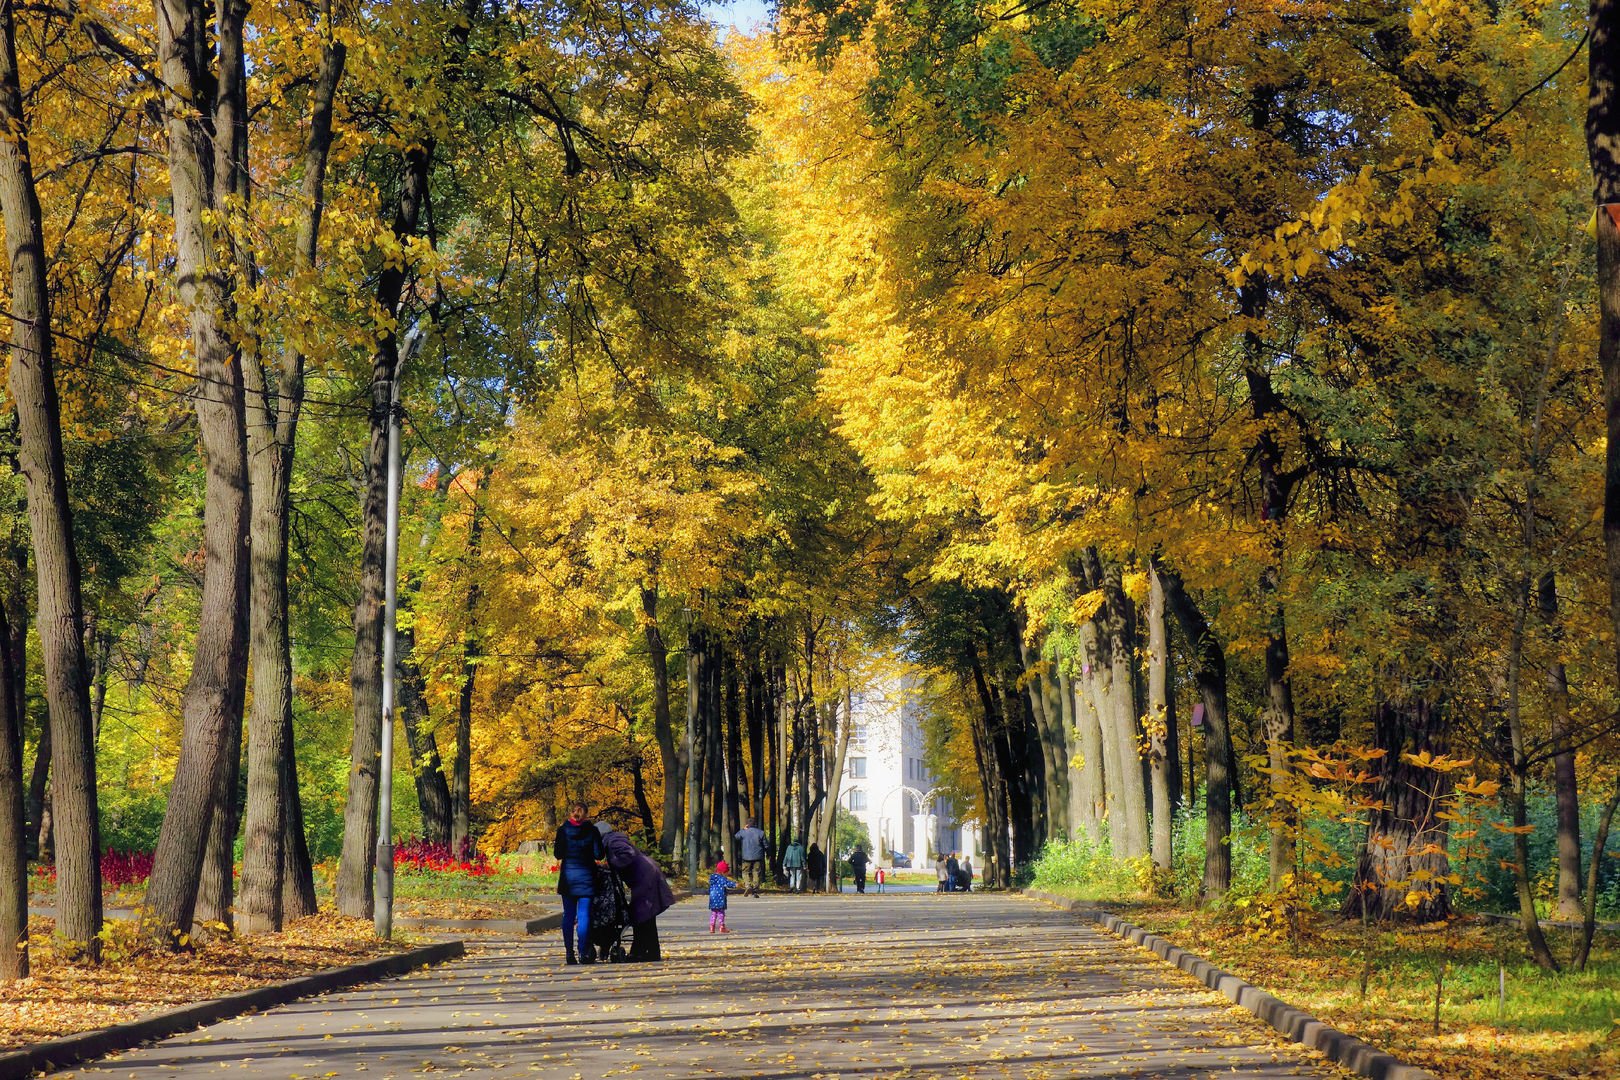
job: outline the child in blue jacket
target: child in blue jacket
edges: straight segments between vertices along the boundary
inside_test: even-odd
[[[728,893],[738,888],[739,884],[728,877],[729,866],[723,858],[716,865],[715,872],[710,875],[708,880],[710,923],[710,932],[730,933],[725,924],[725,917],[728,901]]]

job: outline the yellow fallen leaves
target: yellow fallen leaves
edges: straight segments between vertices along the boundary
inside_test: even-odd
[[[131,1020],[141,1015],[227,994],[400,950],[405,946],[376,941],[371,921],[321,915],[298,921],[281,933],[242,940],[216,939],[183,954],[151,949],[135,941],[132,926],[113,923],[108,952],[114,959],[95,969],[63,963],[53,948],[51,919],[30,918],[31,977],[15,983],[0,985],[0,1047],[10,1048]]]

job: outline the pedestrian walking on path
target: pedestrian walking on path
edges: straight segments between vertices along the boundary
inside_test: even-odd
[[[674,904],[675,900],[671,887],[657,864],[637,848],[625,833],[614,828],[609,821],[597,821],[596,827],[602,835],[608,864],[619,873],[630,890],[629,915],[633,940],[628,956],[629,961],[657,962],[662,960],[656,922],[657,916]]]
[[[594,826],[585,823],[586,808],[582,803],[571,807],[569,817],[558,829],[552,850],[558,861],[559,875],[557,889],[563,900],[563,932],[566,964],[594,963],[594,955],[589,946],[591,900],[595,894],[595,866],[606,856],[601,834]],[[581,948],[576,957],[576,936]]]
[[[950,891],[952,887],[944,854],[940,854],[936,857],[937,891],[942,893]]]
[[[758,896],[762,879],[767,839],[764,831],[759,828],[756,819],[749,818],[746,826],[734,836],[739,843],[738,857],[741,863],[741,878],[750,895]]]
[[[710,920],[710,933],[730,933],[725,923],[729,892],[740,888],[739,883],[727,876],[730,869],[726,861],[722,859],[716,865],[708,880]]]
[[[816,843],[812,843],[806,855],[806,868],[810,881],[810,886],[813,892],[823,892],[826,886],[827,858],[825,854]]]
[[[790,892],[800,893],[804,891],[804,881],[807,856],[802,841],[796,839],[787,847],[783,860],[783,865],[788,875]]]
[[[850,864],[857,893],[864,894],[866,882],[866,870],[870,860],[861,846],[857,845],[848,860]]]

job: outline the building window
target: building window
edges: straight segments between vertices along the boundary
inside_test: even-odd
[[[853,728],[852,735],[852,742],[858,745],[864,745],[867,737],[867,725],[863,723],[856,723]]]
[[[849,759],[848,775],[852,778],[862,779],[867,777],[867,759],[864,757],[854,757]]]
[[[854,811],[863,811],[867,809],[866,791],[860,789],[854,789],[849,792],[847,805],[849,810]]]

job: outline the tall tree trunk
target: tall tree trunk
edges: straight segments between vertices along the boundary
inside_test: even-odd
[[[1590,0],[1588,106],[1585,129],[1594,184],[1596,234],[1596,281],[1599,304],[1598,357],[1603,380],[1606,416],[1604,535],[1610,591],[1610,617],[1616,636],[1616,663],[1620,668],[1620,0]]]
[[[1289,652],[1284,608],[1276,598],[1282,572],[1283,548],[1282,522],[1287,515],[1287,491],[1282,476],[1282,451],[1268,419],[1282,407],[1265,364],[1262,337],[1256,326],[1264,316],[1271,289],[1265,275],[1256,275],[1239,291],[1240,311],[1249,322],[1243,337],[1245,372],[1252,417],[1263,425],[1251,455],[1258,473],[1261,527],[1268,533],[1271,558],[1260,574],[1260,592],[1268,621],[1265,666],[1266,695],[1262,708],[1271,793],[1267,801],[1269,820],[1268,864],[1271,884],[1275,885],[1294,869],[1296,817],[1286,798],[1286,776],[1292,765],[1289,754],[1294,738],[1294,708],[1289,671]],[[1272,93],[1256,92],[1252,122],[1258,130],[1266,130]]]
[[[482,601],[482,591],[479,583],[478,566],[482,546],[484,522],[481,508],[490,486],[493,462],[480,473],[475,486],[475,496],[469,528],[466,564],[469,584],[464,608],[465,626],[463,634],[463,667],[455,731],[455,755],[450,783],[451,807],[451,843],[453,851],[460,855],[466,851],[470,842],[470,793],[472,716],[477,672],[482,659],[481,640],[477,627]]]
[[[832,847],[836,833],[837,812],[842,794],[842,781],[846,766],[853,725],[853,694],[847,680],[846,674],[843,701],[843,722],[838,726],[834,756],[829,773],[828,788],[826,799],[826,812],[822,817],[821,828],[818,834],[809,839],[821,845],[822,851],[828,851]]]
[[[729,840],[742,828],[743,812],[741,797],[746,785],[746,775],[744,771],[741,738],[740,693],[735,657],[728,657],[723,673],[723,697],[722,701],[724,721],[725,832]]]
[[[365,488],[361,518],[360,582],[354,615],[355,640],[350,676],[353,705],[353,730],[342,846],[336,888],[337,910],[351,917],[371,918],[373,911],[373,871],[377,844],[379,775],[383,716],[381,658],[383,633],[389,425],[394,383],[400,373],[400,341],[396,330],[384,333],[373,355]],[[411,146],[404,154],[404,175],[391,231],[401,241],[415,237],[426,197],[433,149],[432,140]],[[398,325],[407,270],[403,264],[390,264],[380,273],[376,291],[376,305]]]
[[[203,530],[205,558],[194,662],[184,697],[181,746],[143,910],[142,933],[151,940],[177,944],[190,934],[212,818],[226,796],[230,750],[242,724],[247,652],[249,506],[241,357],[226,332],[233,309],[228,267],[243,259],[221,257],[230,237],[215,219],[246,192],[246,135],[245,0],[227,0],[217,8],[196,0],[154,0],[158,30],[158,55],[169,140],[169,164],[176,238],[177,291],[190,316],[189,330],[200,384],[194,401],[207,468]],[[58,768],[55,792],[59,808],[64,778]]]
[[[1531,600],[1531,582],[1527,573],[1514,583],[1515,615],[1509,643],[1507,682],[1507,717],[1510,741],[1509,781],[1509,801],[1515,832],[1513,836],[1515,851],[1514,873],[1521,925],[1534,960],[1543,970],[1555,972],[1559,969],[1543,934],[1536,911],[1528,838],[1525,831],[1528,826],[1526,791],[1529,767],[1526,755],[1522,715],[1523,654],[1526,627]]]
[[[1088,568],[1093,587],[1102,591],[1105,603],[1097,619],[1100,672],[1107,712],[1100,719],[1113,728],[1113,767],[1106,779],[1110,791],[1118,793],[1112,809],[1110,833],[1115,854],[1128,859],[1149,854],[1146,791],[1142,771],[1142,756],[1139,749],[1138,719],[1140,712],[1136,693],[1135,660],[1136,641],[1134,607],[1122,586],[1122,567],[1116,563],[1103,563],[1095,549],[1087,553]]]
[[[1600,873],[1613,820],[1616,812],[1620,807],[1620,780],[1617,780],[1612,794],[1600,817],[1588,865],[1581,932],[1572,966],[1577,971],[1584,971],[1587,965],[1596,929],[1596,914],[1600,882]]]
[[[28,977],[30,966],[27,929],[28,868],[25,831],[23,745],[22,731],[12,691],[16,675],[8,652],[0,648],[0,980],[8,981]],[[6,9],[0,13],[0,49],[12,54],[10,0],[3,0]],[[9,628],[4,609],[0,606],[0,641],[5,640]],[[5,166],[0,163],[0,184],[4,183]],[[7,92],[5,83],[0,83],[0,96]]]
[[[1341,910],[1345,917],[1365,916],[1381,922],[1399,917],[1421,922],[1437,921],[1450,915],[1449,890],[1443,881],[1450,871],[1446,851],[1450,825],[1438,815],[1452,786],[1445,772],[1424,769],[1404,759],[1406,754],[1443,753],[1445,726],[1441,709],[1420,695],[1408,701],[1379,703],[1374,714],[1375,746],[1387,752],[1378,762],[1379,779],[1373,794],[1382,806],[1372,814],[1367,841],[1359,856],[1352,888]],[[1407,898],[1412,892],[1420,897],[1414,901]]]
[[[1201,889],[1203,896],[1212,899],[1223,895],[1231,886],[1231,861],[1230,842],[1232,806],[1231,775],[1232,750],[1227,699],[1227,672],[1224,650],[1203,613],[1188,595],[1180,575],[1155,558],[1152,566],[1163,588],[1167,608],[1176,618],[1194,661],[1195,677],[1205,711],[1206,746],[1205,761],[1205,809],[1206,817],[1204,874]]]
[[[242,725],[232,725],[225,754],[226,771],[221,783],[221,794],[210,824],[194,914],[194,923],[210,933],[218,932],[228,934],[234,930],[233,910],[235,899],[234,850],[240,815]]]
[[[24,108],[16,50],[14,1],[0,2],[0,119],[7,136],[0,140],[0,197],[9,267],[12,338],[9,387],[16,411],[37,577],[39,634],[50,715],[58,896],[57,930],[71,952],[99,960],[102,912],[94,741],[87,688],[80,573],[72,531],[54,367],[53,340],[41,212],[30,157],[29,127]],[[5,881],[0,886],[0,939],[20,940],[26,929],[26,896],[21,861],[25,846],[21,816],[21,721],[12,708],[15,672],[7,680],[0,781],[0,842],[7,846]],[[27,953],[0,963],[0,974],[15,977],[27,971]],[[22,909],[16,910],[18,888],[24,889]]]
[[[967,711],[972,720],[975,761],[980,777],[985,815],[984,840],[991,864],[985,869],[985,878],[1000,887],[1009,887],[1012,879],[1009,843],[1009,824],[1005,813],[1006,801],[1005,780],[1001,773],[992,728],[997,722],[993,700],[988,690],[981,663],[975,652],[966,657],[979,705],[976,710],[970,704]]]
[[[654,736],[659,750],[664,779],[660,849],[663,854],[671,855],[675,852],[680,823],[681,772],[671,718],[667,649],[658,624],[658,589],[656,583],[646,583],[640,589],[644,635],[647,643],[654,688]]]
[[[765,826],[769,816],[766,810],[765,795],[769,787],[765,733],[767,726],[766,684],[761,672],[759,655],[750,656],[745,676],[746,723],[750,757],[750,773],[752,780],[750,799],[751,814]]]
[[[1085,818],[1090,824],[1093,840],[1101,840],[1106,830],[1108,807],[1105,770],[1110,748],[1105,740],[1099,711],[1096,672],[1097,654],[1095,625],[1088,620],[1078,629],[1078,669],[1072,678],[1076,724],[1076,750],[1080,761],[1072,782],[1081,789],[1081,798],[1086,801]]]
[[[248,725],[248,784],[242,874],[237,929],[247,934],[280,931],[286,918],[287,868],[298,860],[287,853],[289,823],[295,816],[301,831],[302,813],[291,808],[299,799],[292,733],[293,679],[287,587],[291,472],[303,394],[305,358],[301,348],[283,347],[278,371],[272,371],[256,357],[244,365],[248,418],[248,466],[252,497],[252,534],[250,640],[253,699]],[[317,265],[319,233],[324,210],[324,183],[331,146],[334,105],[346,58],[346,46],[331,38],[325,43],[311,98],[310,131],[305,147],[301,208],[295,247],[294,272],[312,275]],[[328,2],[323,11],[329,23],[333,13]]]
[[[402,627],[398,632],[400,714],[410,756],[422,823],[423,839],[429,843],[450,846],[452,831],[452,797],[445,776],[437,741],[430,727],[425,681],[413,655],[415,630]]]
[[[1167,616],[1163,585],[1157,572],[1151,572],[1148,624],[1148,711],[1149,760],[1152,772],[1152,857],[1156,867],[1169,871],[1172,863],[1172,822],[1173,806],[1169,773],[1177,767],[1171,737],[1175,722],[1171,696]]]
[[[288,752],[281,761],[281,801],[286,810],[284,823],[282,885],[282,910],[284,923],[316,914],[317,904],[312,860],[309,850],[296,769],[295,754]],[[284,715],[283,740],[288,747],[295,746],[291,711]]]
[[[1094,815],[1093,792],[1085,772],[1081,732],[1084,703],[1077,699],[1078,687],[1075,678],[1069,671],[1069,661],[1064,657],[1057,665],[1060,717],[1065,732],[1064,747],[1064,765],[1066,770],[1071,838],[1078,839],[1082,833],[1089,840],[1096,840],[1098,824]],[[1076,765],[1077,757],[1082,760]]]
[[[1023,668],[1022,682],[1034,722],[1042,763],[1042,783],[1039,795],[1045,835],[1051,838],[1068,835],[1071,827],[1068,816],[1067,765],[1064,756],[1062,720],[1051,707],[1053,696],[1048,693],[1048,661],[1043,654],[1043,642],[1031,643],[1028,639],[1027,618],[1022,611],[1016,611],[1014,626],[1020,660]]]
[[[689,825],[686,841],[701,872],[707,862],[702,838],[706,801],[703,780],[705,773],[708,739],[705,727],[706,690],[705,656],[708,646],[708,634],[702,627],[690,627],[687,636],[687,731],[690,750],[687,771],[686,819]],[[697,885],[695,881],[689,886],[695,889]]]
[[[1538,586],[1538,610],[1554,648],[1554,658],[1548,667],[1546,678],[1554,750],[1552,758],[1554,788],[1557,806],[1558,896],[1556,914],[1563,918],[1579,919],[1584,909],[1581,901],[1583,877],[1579,797],[1572,737],[1569,688],[1566,667],[1559,657],[1564,637],[1559,619],[1556,577],[1550,572],[1541,576]]]
[[[48,719],[41,723],[26,796],[25,814],[26,820],[26,838],[29,858],[45,860],[45,829],[49,813],[48,792],[49,770],[51,755],[51,724]]]

